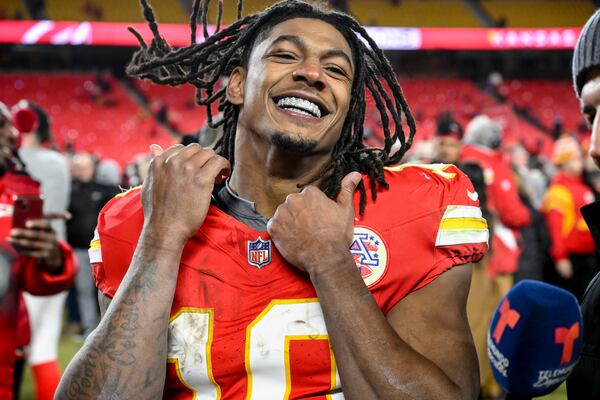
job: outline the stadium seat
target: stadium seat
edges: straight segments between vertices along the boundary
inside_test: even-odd
[[[579,103],[574,94],[572,83],[568,81],[526,80],[507,80],[500,89],[503,95],[507,96],[510,102],[519,107],[527,109],[531,114],[538,118],[546,128],[551,129],[554,125],[556,121],[561,120],[565,131],[574,132],[578,131],[581,123],[585,122],[581,116]]]
[[[397,3],[387,0],[376,0],[364,1],[356,0],[349,2],[350,13],[359,19],[361,23],[369,25],[388,26],[431,27],[477,27],[481,25],[463,2],[454,0],[403,0]]]
[[[9,20],[16,19],[20,16],[20,19],[28,19],[28,14],[21,0],[3,0],[0,4],[0,20],[5,19]]]
[[[47,12],[50,19],[55,20],[81,21],[84,20],[97,20],[117,22],[144,22],[141,10],[141,6],[137,0],[128,1],[114,0],[71,0],[67,1],[63,0],[47,0]],[[150,2],[157,15],[158,22],[171,23],[185,23],[188,19],[187,13],[182,7],[180,2],[176,0],[172,1],[159,1],[155,0]]]
[[[93,152],[102,157],[112,158],[124,165],[130,161],[133,154],[147,152],[150,143],[159,143],[164,147],[173,143],[174,139],[167,135],[141,107],[136,104],[122,86],[115,80],[108,76],[104,77],[112,88],[104,95],[94,95],[96,76],[89,74],[21,74],[5,73],[0,76],[0,99],[10,105],[22,99],[34,101],[46,109],[51,119],[52,129],[57,147],[63,151],[67,142],[72,142],[75,149]]]
[[[169,122],[178,130],[187,134],[193,133],[200,129],[205,123],[207,119],[205,108],[197,106],[195,102],[195,88],[191,85],[186,85],[175,87],[154,84],[148,81],[133,80],[133,83],[144,95],[148,99],[151,110],[161,106],[159,102],[163,102],[167,107],[167,117]]]
[[[555,0],[551,1],[531,0],[481,0],[482,5],[494,20],[504,20],[509,27],[578,27],[583,25],[586,21],[594,12],[594,6],[592,1],[586,0]]]

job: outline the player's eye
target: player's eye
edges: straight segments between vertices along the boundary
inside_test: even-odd
[[[284,60],[292,60],[296,59],[296,57],[293,53],[287,52],[280,52],[272,54],[273,57]]]
[[[333,73],[341,75],[345,75],[345,71],[341,68],[336,66],[328,66],[324,69]]]

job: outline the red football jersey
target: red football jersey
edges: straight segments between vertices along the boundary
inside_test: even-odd
[[[320,305],[308,276],[286,262],[274,247],[267,233],[253,230],[211,205],[203,225],[187,243],[181,261],[169,328],[168,369],[164,397],[173,399],[343,399],[341,388]],[[385,315],[406,295],[426,285],[452,266],[477,261],[486,253],[488,235],[486,222],[481,216],[476,194],[468,178],[455,167],[448,165],[401,165],[385,170],[390,189],[379,189],[377,202],[369,202],[362,218],[356,211],[354,239],[350,249],[364,280]],[[131,190],[109,202],[99,217],[97,234],[89,249],[98,288],[110,297],[114,295],[130,263],[143,222],[143,213],[139,190]],[[358,193],[354,199],[358,211]]]

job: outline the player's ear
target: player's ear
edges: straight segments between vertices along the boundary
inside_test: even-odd
[[[244,98],[244,90],[246,75],[246,70],[241,67],[236,67],[231,73],[229,79],[226,92],[228,101],[232,104],[237,105],[242,105]]]

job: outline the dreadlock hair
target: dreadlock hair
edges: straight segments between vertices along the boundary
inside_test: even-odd
[[[230,74],[236,67],[247,67],[247,62],[254,45],[262,40],[274,26],[289,19],[300,18],[318,19],[330,24],[342,34],[352,50],[355,67],[349,107],[340,138],[334,147],[331,160],[311,181],[297,185],[301,187],[324,178],[323,190],[330,198],[338,195],[342,178],[350,172],[357,171],[368,175],[372,200],[377,198],[377,186],[388,187],[384,174],[384,166],[397,163],[411,146],[416,129],[414,120],[391,65],[381,50],[358,22],[351,16],[299,0],[283,0],[260,13],[242,17],[243,0],[237,1],[237,21],[221,30],[222,0],[218,0],[218,12],[215,33],[208,35],[208,13],[210,0],[195,0],[190,18],[191,40],[190,46],[174,49],[160,35],[154,13],[147,0],[140,0],[145,18],[153,35],[153,41],[148,46],[139,33],[130,27],[130,31],[137,37],[141,47],[133,56],[126,70],[129,75],[149,79],[155,83],[175,86],[188,83],[197,87],[196,103],[206,107],[209,127],[216,128],[222,125],[223,137],[215,146],[215,150],[234,164],[234,149],[239,107],[227,101],[226,88],[217,88],[221,76]],[[368,89],[380,114],[384,132],[384,148],[367,147],[363,142],[363,127]],[[364,213],[367,197],[365,184],[361,181],[357,188],[360,193],[360,215]],[[196,43],[197,21],[202,21],[204,42]],[[214,103],[223,116],[218,120],[214,120],[211,107]],[[403,113],[409,129],[408,138],[404,133],[402,122]],[[392,146],[398,141],[401,146],[397,152],[391,154]]]

